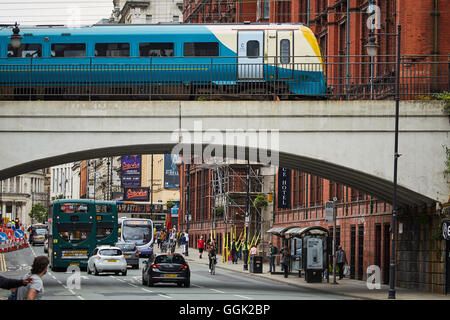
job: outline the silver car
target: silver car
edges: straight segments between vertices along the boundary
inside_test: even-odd
[[[115,246],[121,249],[126,259],[128,265],[131,265],[133,269],[139,269],[139,253],[135,244],[133,243],[119,242],[115,244]]]
[[[87,267],[87,273],[89,274],[93,273],[96,275],[103,272],[113,272],[117,275],[120,271],[124,277],[127,273],[127,263],[125,258],[121,249],[117,247],[107,246],[100,246],[95,249],[90,257],[89,256]]]

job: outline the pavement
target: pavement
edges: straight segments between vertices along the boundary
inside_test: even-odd
[[[330,275],[330,282],[328,283],[325,277],[321,283],[307,283],[302,275],[301,279],[297,273],[291,273],[286,279],[281,272],[281,266],[276,266],[276,271],[281,274],[271,274],[269,271],[269,262],[263,262],[263,273],[251,273],[243,268],[243,261],[239,259],[237,264],[234,264],[230,261],[226,262],[222,262],[222,256],[217,254],[217,269],[224,269],[247,274],[252,277],[269,279],[277,282],[302,288],[317,291],[367,300],[388,300],[389,285],[381,285],[381,289],[368,289],[366,281],[357,280],[346,278],[337,281],[338,284],[333,284],[333,274]],[[450,295],[435,294],[416,290],[396,287],[396,300],[450,300]],[[199,253],[197,249],[189,248],[188,255],[185,259],[190,263],[201,264],[208,265],[208,255],[205,251],[201,260],[199,257]],[[177,247],[176,252],[181,253],[181,249]]]

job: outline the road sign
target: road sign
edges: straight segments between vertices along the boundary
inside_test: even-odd
[[[450,240],[450,221],[444,221],[442,227],[442,234],[444,239],[446,240]]]
[[[4,242],[8,239],[7,234],[4,233],[0,233],[0,242]]]
[[[333,222],[334,214],[334,202],[332,201],[327,201],[325,204],[325,218],[326,222]]]
[[[14,233],[15,237],[21,239],[24,237],[24,232],[21,230],[16,230]]]

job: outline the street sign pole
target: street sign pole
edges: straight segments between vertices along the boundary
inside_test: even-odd
[[[336,203],[337,199],[335,196],[333,199],[333,243],[333,284],[337,284],[336,277],[336,224]]]

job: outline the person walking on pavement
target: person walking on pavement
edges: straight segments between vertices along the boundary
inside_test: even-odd
[[[336,264],[338,265],[339,269],[339,280],[341,280],[344,276],[344,265],[348,263],[347,260],[345,251],[341,248],[343,247],[339,245],[338,249],[336,252]]]
[[[273,242],[269,242],[270,247],[269,248],[269,253],[270,267],[270,271],[268,272],[275,272],[275,260],[277,252],[277,248],[271,243]]]
[[[41,300],[44,292],[44,288],[42,278],[47,272],[49,261],[48,256],[39,256],[34,259],[30,273],[30,274],[25,275],[25,279],[30,277],[34,280],[25,287],[21,287],[17,289],[17,300]]]
[[[182,254],[185,255],[186,251],[186,239],[184,231],[181,235],[180,240],[180,242],[182,250]]]
[[[203,240],[203,236],[200,236],[200,238],[197,243],[198,248],[199,252],[199,258],[202,259],[202,254],[204,250],[205,246],[205,241]]]
[[[232,260],[232,264],[237,264],[237,249],[236,242],[234,239],[231,244],[231,250]]]
[[[281,265],[282,263],[284,274],[284,278],[288,278],[290,261],[291,255],[290,257],[290,252],[289,248],[285,247],[282,252]]]

